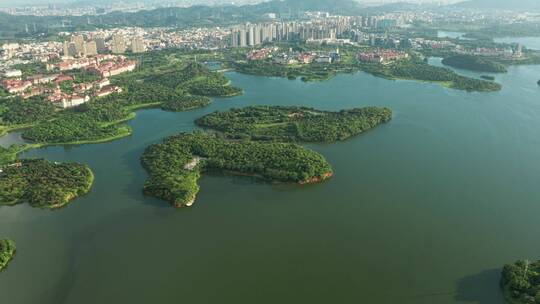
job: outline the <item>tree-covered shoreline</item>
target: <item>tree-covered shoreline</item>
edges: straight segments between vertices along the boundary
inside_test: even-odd
[[[33,207],[48,209],[55,209],[63,207],[76,198],[89,192],[94,180],[93,174],[89,167],[85,165],[74,163],[56,163],[40,159],[23,159],[10,164],[3,165],[0,174],[0,205],[14,205],[26,202]]]
[[[150,175],[144,186],[144,193],[170,202],[174,206],[179,207],[192,206],[199,189],[197,182],[203,172],[207,170],[216,170],[226,172],[236,172],[241,174],[255,176],[273,182],[285,182],[302,184],[320,182],[332,176],[332,171],[331,167],[322,155],[296,144],[270,142],[236,141],[228,140],[214,134],[198,132],[194,133],[185,133],[167,138],[161,143],[152,145],[147,148],[141,158],[141,163]]]
[[[1,239],[0,242],[0,272],[4,270],[8,265],[8,264],[13,258],[15,254],[16,250],[15,242],[11,240],[7,239]]]
[[[442,62],[445,65],[457,68],[469,70],[474,71],[484,72],[499,73],[506,73],[507,71],[506,67],[501,64],[491,60],[477,56],[467,55],[454,55],[443,59]]]
[[[299,77],[304,81],[316,81],[327,80],[340,73],[351,73],[362,71],[373,75],[379,77],[392,80],[400,79],[439,83],[449,88],[471,92],[489,92],[501,90],[502,86],[498,83],[467,77],[460,75],[448,68],[432,66],[418,59],[413,59],[394,62],[388,64],[370,63],[344,62],[328,65],[315,64],[303,65],[285,65],[267,62],[258,62],[236,63],[234,66],[236,71],[245,74],[264,76],[283,77],[293,80]]]
[[[223,132],[227,138],[276,141],[289,142],[332,142],[346,139],[364,132],[392,119],[392,111],[387,108],[368,107],[343,110],[336,112],[318,110],[313,108],[290,106],[253,106],[239,109],[234,108],[225,112],[215,112],[204,116],[196,120],[197,125]]]
[[[523,261],[518,261],[513,264],[505,265],[502,271],[501,283],[501,287],[503,290],[504,296],[508,303],[517,304],[529,304],[540,303],[540,261],[532,262],[533,261],[521,260]]]
[[[446,87],[469,92],[487,92],[500,91],[503,87],[498,83],[462,76],[448,68],[433,66],[426,63],[413,62],[409,61],[407,62],[397,62],[386,66],[377,64],[367,64],[362,67],[364,71],[383,78],[392,79],[418,80],[419,81],[439,83]]]

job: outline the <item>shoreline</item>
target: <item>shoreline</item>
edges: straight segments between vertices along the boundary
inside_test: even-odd
[[[260,179],[264,181],[268,181],[269,183],[274,185],[279,184],[287,184],[303,186],[316,184],[324,182],[334,176],[334,172],[328,172],[321,175],[312,177],[307,180],[301,181],[292,182],[282,181],[273,180],[265,178],[262,175],[258,174],[243,173],[238,171],[223,170],[219,170],[214,172],[219,172],[236,176],[250,177]],[[173,202],[173,206],[179,209],[188,207],[192,207],[195,203],[197,198],[198,192],[192,196],[194,197],[184,202]],[[211,169],[206,172],[210,172],[214,171]],[[157,197],[152,195],[150,196]]]
[[[68,205],[73,201],[76,199],[89,193],[93,185],[95,178],[95,176],[92,170],[88,167],[86,167],[86,170],[88,174],[88,179],[84,189],[83,189],[77,193],[69,193],[65,195],[64,201],[53,205],[42,207],[42,209],[55,210],[60,209],[67,206]]]

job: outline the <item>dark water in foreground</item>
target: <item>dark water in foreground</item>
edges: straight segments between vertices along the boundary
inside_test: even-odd
[[[111,303],[402,303],[465,303],[502,304],[498,286],[499,267],[520,258],[540,259],[540,186],[540,89],[536,83],[540,76],[540,66],[519,66],[496,78],[504,85],[503,91],[494,93],[469,93],[447,89],[437,85],[407,81],[388,81],[364,74],[342,75],[326,82],[314,83],[229,74],[234,84],[245,88],[246,95],[232,99],[216,100],[209,108],[183,113],[170,113],[157,110],[142,110],[132,122],[133,136],[112,143],[65,148],[57,147],[31,151],[23,156],[88,163],[95,172],[96,180],[92,192],[62,210],[51,212],[31,208],[25,205],[0,208],[0,234],[16,240],[19,252],[8,270],[0,275],[0,302],[12,304]],[[334,167],[336,176],[326,183],[309,186],[272,186],[247,178],[224,176],[205,176],[200,182],[202,190],[193,209],[171,209],[167,203],[142,196],[141,188],[146,177],[138,159],[146,146],[172,134],[193,129],[193,119],[209,112],[252,104],[306,105],[326,109],[336,109],[374,105],[391,107],[395,114],[392,122],[346,142],[310,146],[327,157]]]

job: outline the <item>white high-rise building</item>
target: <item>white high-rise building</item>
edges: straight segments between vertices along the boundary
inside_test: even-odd
[[[131,49],[133,53],[142,53],[146,51],[146,46],[145,48],[144,42],[142,38],[136,37],[138,38],[134,38],[131,43]]]
[[[97,50],[97,46],[95,41],[89,41],[84,44],[84,52],[86,56],[91,56],[96,55],[98,54]]]
[[[94,38],[94,42],[95,41],[98,53],[103,53],[107,51],[107,48],[105,42],[105,38],[102,36],[97,36]]]
[[[126,44],[123,35],[118,34],[114,34],[112,39],[111,48],[112,52],[116,54],[120,54],[125,53],[126,49]]]

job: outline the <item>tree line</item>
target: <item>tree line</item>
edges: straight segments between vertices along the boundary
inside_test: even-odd
[[[248,138],[254,140],[290,141],[311,142],[331,142],[346,139],[366,131],[391,120],[393,112],[387,108],[369,107],[352,109],[335,112],[318,110],[311,108],[292,106],[253,106],[239,109],[234,109],[224,112],[215,112],[202,117],[195,121],[200,126],[210,128],[224,133],[228,138]]]
[[[33,207],[53,209],[63,206],[75,198],[89,191],[93,181],[93,177],[92,173],[88,167],[84,165],[75,163],[56,163],[40,159],[27,159],[21,160],[14,164],[3,166],[0,176],[0,205],[13,205],[27,202]]]
[[[202,171],[207,170],[215,170],[245,174],[260,177],[272,181],[301,183],[316,180],[322,180],[328,177],[332,171],[331,167],[322,155],[298,145],[286,143],[245,141],[231,141],[216,135],[200,132],[194,133],[185,133],[167,138],[161,143],[152,145],[147,148],[141,158],[142,165],[148,172],[150,176],[144,186],[144,193],[159,198],[166,200],[179,207],[191,204],[199,190],[197,181]],[[201,161],[192,168],[185,167],[197,160]]]

